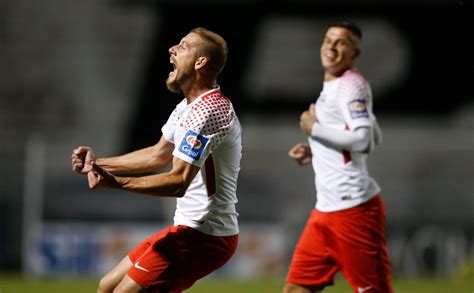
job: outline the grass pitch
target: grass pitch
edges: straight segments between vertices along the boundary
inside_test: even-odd
[[[73,279],[69,278],[47,279],[28,279],[24,278],[19,275],[10,275],[0,275],[0,293],[25,293],[29,292],[42,293],[77,293],[96,292],[96,287],[99,279]],[[214,278],[206,278],[199,281],[190,289],[185,292],[191,293],[266,293],[281,292],[285,279],[250,280],[237,280]],[[470,293],[474,292],[474,277],[471,273],[464,276],[447,279],[426,278],[418,279],[395,279],[394,284],[395,292],[406,293]],[[345,280],[339,277],[334,286],[326,288],[325,293],[348,293],[352,292]]]

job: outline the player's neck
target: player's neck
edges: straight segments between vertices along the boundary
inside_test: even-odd
[[[183,90],[183,92],[188,104],[192,103],[192,102],[204,93],[211,90],[215,88],[215,86],[209,85],[196,86],[198,85],[194,86],[193,86],[186,91]]]
[[[348,68],[346,68],[339,70],[336,71],[326,70],[324,74],[324,81],[330,81],[340,77],[347,71],[351,69],[350,67]]]

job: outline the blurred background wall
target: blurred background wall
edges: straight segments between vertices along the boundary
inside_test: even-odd
[[[223,271],[237,276],[284,275],[295,243],[315,200],[312,168],[298,166],[287,157],[287,151],[294,144],[305,139],[298,128],[299,116],[317,97],[321,89],[323,74],[319,59],[319,48],[327,26],[335,20],[348,19],[357,22],[364,31],[362,53],[357,65],[372,84],[375,100],[374,108],[384,132],[384,144],[375,151],[369,162],[371,173],[381,185],[388,212],[387,234],[395,274],[411,276],[428,273],[447,275],[472,259],[474,254],[473,116],[474,112],[473,95],[469,87],[474,71],[470,47],[472,2],[448,0],[424,1],[367,0],[273,1],[155,1],[110,0],[58,1],[0,0],[0,271],[19,270],[34,274],[66,273],[95,274],[106,270],[141,239],[172,221],[174,201],[108,190],[89,192],[85,179],[70,172],[70,153],[78,145],[91,145],[99,156],[111,156],[154,144],[160,138],[162,125],[175,105],[182,97],[167,92],[164,82],[170,70],[168,49],[195,26],[203,26],[224,36],[230,48],[229,58],[219,82],[225,94],[231,98],[243,125],[244,151],[238,191],[242,235],[238,253]]]

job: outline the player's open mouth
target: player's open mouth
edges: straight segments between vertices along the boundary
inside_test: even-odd
[[[173,67],[173,72],[172,70],[169,74],[170,77],[176,70],[177,66],[174,60],[170,57],[170,63],[171,63]]]
[[[334,51],[330,50],[328,50],[324,53],[324,57],[331,61],[335,59],[336,59],[337,55]]]

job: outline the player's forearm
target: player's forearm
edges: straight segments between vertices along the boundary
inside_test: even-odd
[[[372,122],[374,129],[374,141],[377,146],[383,142],[383,136],[382,131],[375,116],[376,115],[372,115]]]
[[[171,197],[183,197],[188,187],[183,177],[180,174],[166,173],[140,177],[115,177],[117,184],[110,187],[137,193],[154,196]]]
[[[325,127],[318,123],[315,123],[312,128],[311,132],[311,136],[316,139],[329,144],[336,147],[344,149],[349,151],[360,152],[365,151],[368,149],[370,142],[370,132],[368,127],[362,127],[358,128],[354,131],[350,131],[334,129]]]
[[[119,156],[114,157],[102,158],[97,158],[96,163],[108,171],[115,174],[120,173],[138,173],[149,172],[161,167],[156,161],[153,156],[153,147],[150,147],[142,149],[136,151]]]

